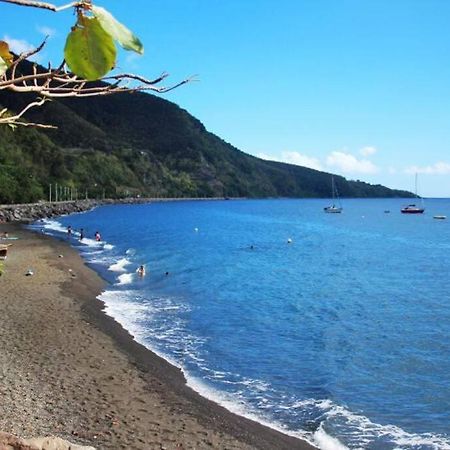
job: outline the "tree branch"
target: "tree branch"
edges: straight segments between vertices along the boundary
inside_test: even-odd
[[[73,2],[69,4],[58,7],[54,5],[49,3],[29,0],[0,0],[0,2],[15,4],[21,6],[33,7],[43,9],[49,10],[55,12],[61,11],[67,9],[78,6],[82,6],[83,1],[79,1]]]
[[[32,127],[49,128],[57,128],[51,125],[39,124],[24,122],[20,120],[25,113],[29,110],[33,108],[42,106],[45,102],[49,100],[49,99],[44,98],[37,101],[30,103],[25,107],[18,113],[14,115],[4,117],[8,110],[6,108],[0,111],[0,125],[3,124],[18,126],[16,125]]]

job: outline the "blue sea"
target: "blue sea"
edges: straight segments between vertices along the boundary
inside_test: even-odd
[[[106,305],[106,312],[122,324],[137,340],[184,370],[189,386],[231,410],[318,445],[321,449],[450,449],[450,200],[427,200],[425,215],[401,215],[402,199],[344,200],[343,214],[324,214],[328,200],[277,200],[186,201],[100,207],[87,213],[68,216],[35,225],[64,240],[66,227],[83,228],[87,237],[81,242],[71,239],[88,263],[110,283],[100,298]],[[135,271],[143,263],[147,274],[140,278]],[[449,220],[433,220],[435,213],[449,216]],[[94,232],[100,231],[103,241],[95,243]]]

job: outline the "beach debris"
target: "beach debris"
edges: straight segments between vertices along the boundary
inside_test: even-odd
[[[31,268],[26,272],[25,276],[33,276],[34,274],[33,268],[32,270]]]
[[[65,256],[61,254],[57,256],[60,258],[63,258]]]

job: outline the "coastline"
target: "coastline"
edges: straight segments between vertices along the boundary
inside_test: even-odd
[[[201,201],[218,201],[229,200],[230,198],[215,197],[207,198],[191,198],[187,197],[173,198],[140,198],[131,197],[120,199],[94,199],[72,200],[54,202],[42,201],[37,203],[15,204],[10,204],[0,205],[0,223],[16,222],[27,223],[41,219],[54,217],[88,211],[99,206],[122,204],[141,204],[159,202]]]
[[[50,434],[100,448],[205,448],[314,449],[309,444],[232,413],[189,388],[181,371],[134,340],[126,330],[103,311],[103,303],[97,298],[106,284],[94,271],[87,267],[77,251],[64,242],[26,230],[16,224],[0,225],[0,232],[7,230],[21,239],[15,241],[5,264],[5,273],[0,278],[0,287],[5,294],[1,296],[0,305],[4,318],[0,327],[0,342],[4,351],[0,381],[0,398],[6,412],[0,419],[0,430],[14,433],[22,437]],[[28,266],[34,267],[34,276],[26,277]]]

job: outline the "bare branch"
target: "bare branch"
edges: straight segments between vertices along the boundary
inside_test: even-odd
[[[29,0],[0,0],[0,2],[10,3],[21,6],[33,7],[37,8],[44,9],[56,12],[71,8],[73,7],[82,6],[83,2],[81,1],[75,2],[65,5],[58,7],[54,5],[49,3]]]
[[[4,124],[13,125],[28,126],[44,128],[57,128],[51,125],[37,124],[26,122],[20,120],[24,114],[28,111],[33,108],[42,106],[46,101],[50,101],[46,97],[37,101],[30,103],[25,107],[18,113],[14,115],[9,116],[5,116],[8,110],[5,107],[0,113],[0,125]]]

